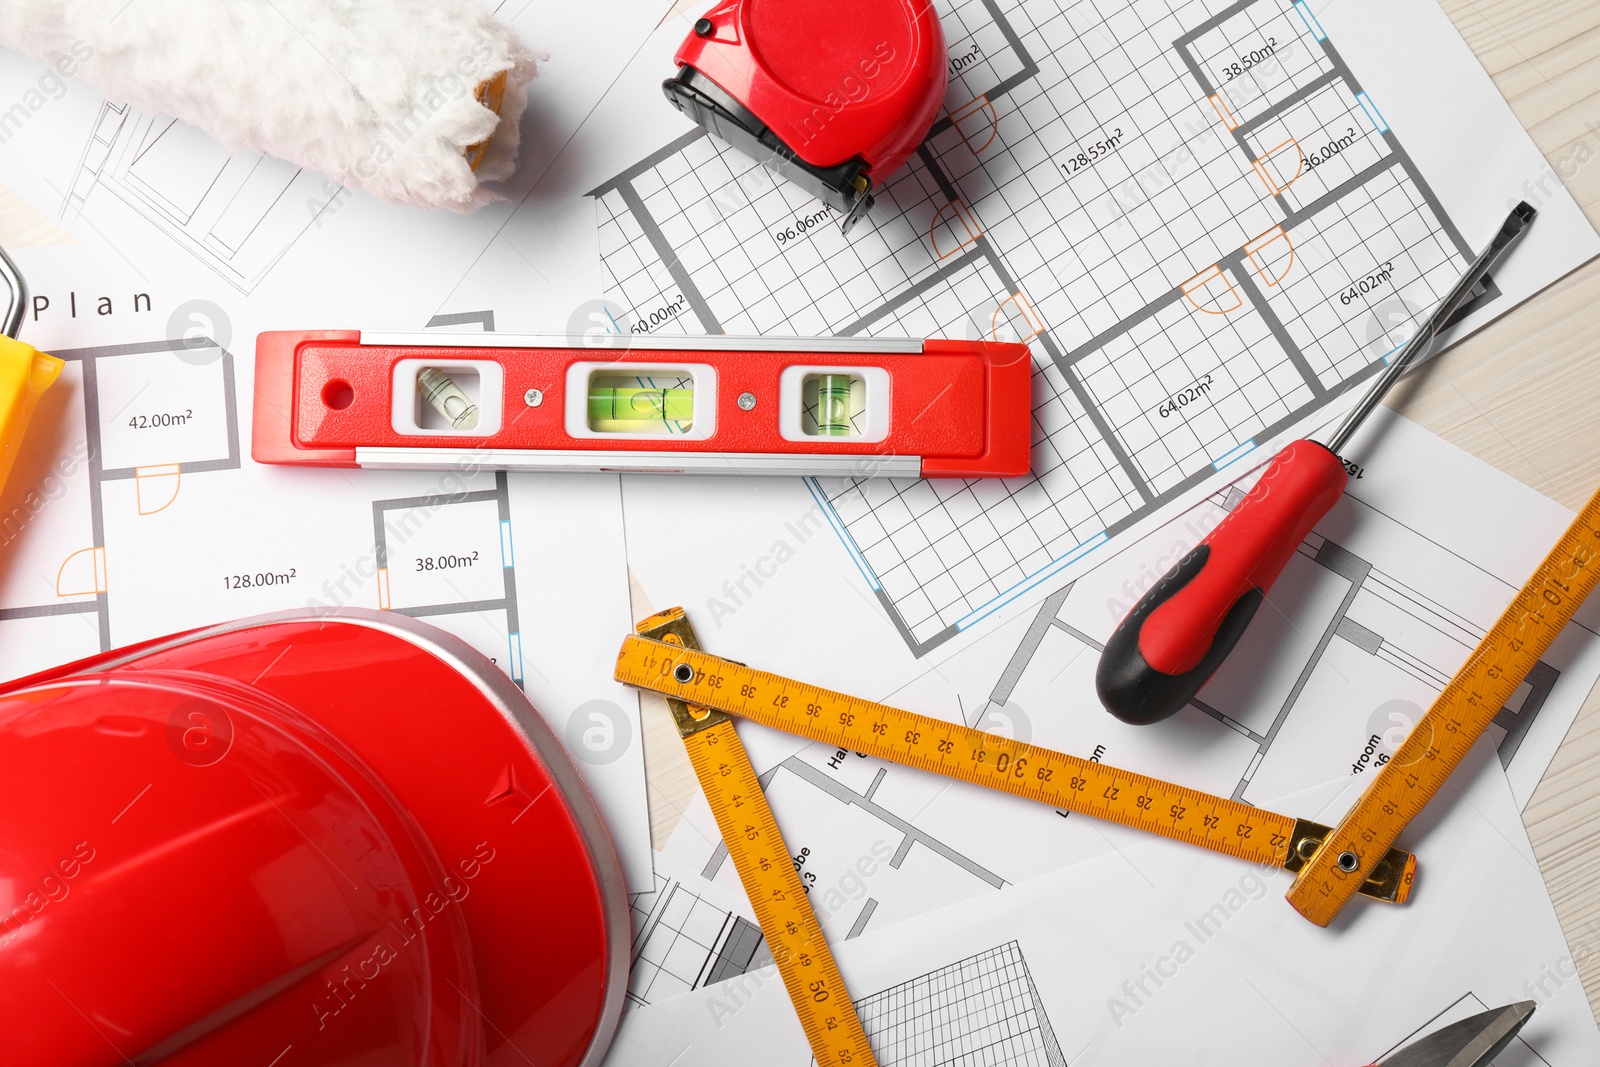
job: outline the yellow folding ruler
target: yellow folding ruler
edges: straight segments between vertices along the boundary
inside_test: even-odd
[[[666,696],[696,773],[820,1065],[873,1062],[860,1025],[729,714],[799,736],[1039,801],[1057,809],[1098,817],[1244,859],[1297,871],[1330,831],[1327,827],[1262,810],[1227,798],[759,671],[701,651],[684,611],[676,607],[645,620],[622,644],[615,671],[617,681]],[[1359,892],[1380,900],[1403,903],[1411,887],[1417,863],[1409,853],[1391,849],[1364,881]]]
[[[1287,899],[1301,914],[1321,926],[1329,925],[1408,823],[1423,809],[1482,734],[1600,580],[1600,492],[1596,493],[1444,690],[1368,786],[1360,799],[1298,873]]]
[[[809,1041],[819,1067],[877,1067],[869,1043],[747,755],[728,715],[701,702],[686,702],[679,693],[664,693],[696,774]],[[675,672],[682,656],[699,647],[683,609],[671,609],[640,622],[635,639],[651,651],[649,673]],[[636,685],[623,675],[623,658],[619,658],[617,679]]]

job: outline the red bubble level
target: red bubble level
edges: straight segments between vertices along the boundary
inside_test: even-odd
[[[399,469],[461,467],[515,470],[875,477],[1017,477],[1029,471],[1032,361],[1026,344],[943,340],[606,337],[616,346],[586,344],[583,338],[501,335],[375,334],[346,331],[265,332],[258,337],[252,456],[265,463]]]

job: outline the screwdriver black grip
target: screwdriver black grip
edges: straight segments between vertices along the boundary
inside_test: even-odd
[[[1320,443],[1304,438],[1290,444],[1274,458],[1254,487],[1209,536],[1148,590],[1109,638],[1096,671],[1096,688],[1103,705],[1118,718],[1135,726],[1154,723],[1170,717],[1190,701],[1225,659],[1244,632],[1268,590],[1304,538],[1337,502],[1349,479],[1341,460]]]

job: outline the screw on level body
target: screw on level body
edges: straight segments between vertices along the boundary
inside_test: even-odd
[[[757,403],[757,398],[755,394],[747,391],[740,394],[737,400],[738,407],[742,410],[747,411],[753,410]]]
[[[531,408],[540,406],[544,398],[542,391],[536,388],[529,388],[524,395],[524,401],[526,405]]]

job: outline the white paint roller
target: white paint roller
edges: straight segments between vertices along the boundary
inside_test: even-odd
[[[312,169],[387,201],[463,212],[500,197],[481,183],[503,179],[514,171],[526,87],[536,74],[536,57],[515,32],[470,0],[0,0],[0,42],[95,86],[109,98],[193,124],[233,149],[254,149]]]

